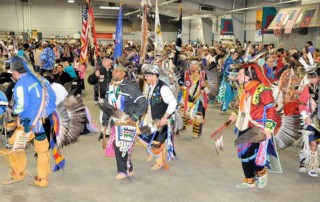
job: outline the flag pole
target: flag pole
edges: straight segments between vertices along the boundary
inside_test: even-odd
[[[123,14],[122,7],[123,3],[122,0],[120,0],[120,6],[119,10],[117,23],[116,26],[116,30],[114,42],[115,45],[113,58],[115,62],[118,57],[122,57],[122,48],[123,41],[122,43],[123,38],[123,34],[122,15]]]
[[[175,53],[174,60],[174,64],[177,68],[178,58],[179,54],[181,53],[182,39],[182,3],[180,3],[179,10],[180,10],[179,19],[178,28],[177,37],[175,45],[175,51],[176,51]]]

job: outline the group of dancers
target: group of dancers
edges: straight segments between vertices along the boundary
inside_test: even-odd
[[[209,104],[221,104],[221,110],[226,112],[231,107],[232,112],[224,127],[234,122],[237,132],[238,155],[241,161],[244,174],[244,180],[235,187],[240,188],[262,188],[267,185],[268,170],[281,171],[277,150],[285,148],[300,140],[303,149],[300,154],[300,172],[306,172],[313,177],[317,177],[319,168],[318,161],[319,140],[318,93],[319,80],[317,62],[311,50],[307,47],[301,52],[295,49],[286,50],[282,47],[265,49],[248,44],[244,47],[238,45],[218,44],[212,47],[201,47],[197,49],[190,45],[184,46],[179,56],[178,63],[174,64],[174,49],[169,45],[161,52],[149,52],[143,65],[139,63],[139,55],[132,44],[127,43],[122,58],[112,58],[112,53],[98,55],[94,70],[88,79],[89,83],[95,86],[95,92],[101,113],[100,119],[102,126],[103,145],[106,156],[115,156],[117,165],[116,179],[130,178],[134,175],[131,157],[136,141],[145,147],[148,153],[148,160],[156,159],[152,170],[169,169],[169,162],[175,159],[177,154],[174,148],[174,136],[186,130],[187,126],[192,125],[192,137],[196,139],[201,137]],[[84,108],[80,95],[67,96],[60,104],[55,102],[57,96],[48,81],[33,71],[27,59],[14,55],[5,61],[11,63],[12,76],[17,81],[14,88],[12,111],[19,116],[19,127],[9,141],[13,147],[1,151],[8,161],[11,169],[11,176],[2,183],[10,184],[24,180],[26,163],[24,150],[27,142],[34,139],[34,147],[38,157],[38,175],[31,184],[42,187],[48,186],[49,158],[48,147],[53,150],[57,170],[63,167],[64,157],[59,153],[59,148],[75,141],[81,132],[75,129],[85,122]],[[216,136],[216,131],[212,136],[217,143],[222,141],[222,135]],[[74,116],[70,111],[79,113]],[[68,113],[62,113],[64,108]],[[93,116],[98,119],[99,115]],[[45,126],[49,122],[53,123]]]

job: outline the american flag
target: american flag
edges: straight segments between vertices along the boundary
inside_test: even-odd
[[[89,24],[88,17],[89,5],[89,1],[87,1],[83,13],[82,27],[81,38],[81,47],[80,62],[85,62],[87,57],[88,41],[88,32]]]

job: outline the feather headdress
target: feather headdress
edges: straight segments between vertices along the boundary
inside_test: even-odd
[[[251,70],[254,69],[258,78],[265,86],[270,87],[271,87],[272,84],[266,76],[263,69],[257,61],[259,61],[257,60],[268,52],[264,51],[258,54],[250,60],[249,61],[247,55],[243,63],[240,63],[231,65],[231,68],[243,68],[248,70],[250,76],[251,73]],[[246,52],[249,51],[248,49]]]
[[[311,52],[308,52],[307,56],[309,61],[309,65],[303,58],[304,57],[300,57],[299,60],[299,61],[304,68],[308,73],[314,73],[318,68],[318,67],[317,63],[314,63],[314,60],[312,56]]]

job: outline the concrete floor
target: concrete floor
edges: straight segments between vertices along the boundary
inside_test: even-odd
[[[171,162],[169,171],[159,170],[154,172],[150,168],[154,162],[146,162],[147,152],[140,146],[135,146],[132,157],[135,174],[131,183],[128,179],[116,180],[116,163],[114,158],[106,158],[101,147],[101,142],[97,142],[98,134],[93,134],[81,136],[78,142],[63,149],[63,153],[66,158],[66,166],[64,170],[50,175],[50,183],[48,188],[38,188],[29,186],[28,182],[33,179],[29,177],[23,182],[7,186],[0,185],[0,202],[12,201],[45,202],[57,201],[61,202],[82,201],[98,202],[103,201],[118,202],[135,201],[139,202],[160,201],[184,202],[239,201],[300,201],[319,201],[320,178],[311,178],[306,174],[298,173],[298,149],[292,147],[280,152],[280,156],[284,174],[269,174],[268,186],[263,189],[239,190],[235,188],[236,184],[240,183],[243,177],[240,161],[237,157],[236,148],[234,142],[233,126],[226,130],[224,138],[225,150],[218,155],[214,148],[214,141],[208,136],[228,119],[229,113],[221,113],[218,106],[210,105],[202,138],[195,140],[191,137],[191,129],[175,138],[175,144],[178,160]],[[93,93],[92,86],[86,85],[85,103],[90,108],[94,123],[98,124],[98,110],[93,101]],[[36,161],[33,157],[33,151],[30,147],[27,151],[28,164],[27,169],[31,174],[36,175]],[[4,161],[0,161],[0,180],[8,177],[9,170]]]

